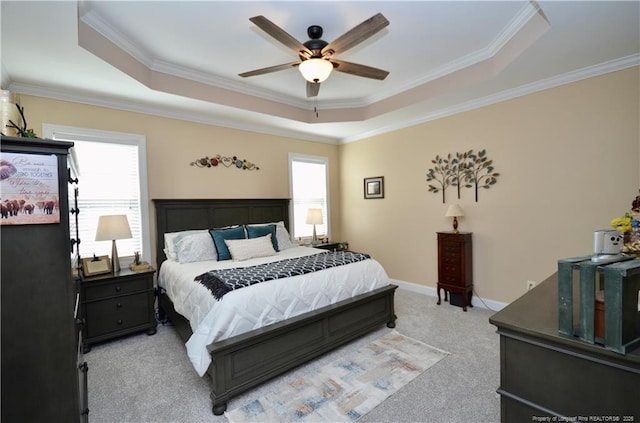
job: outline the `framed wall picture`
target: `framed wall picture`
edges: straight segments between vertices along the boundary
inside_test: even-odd
[[[364,199],[373,199],[384,198],[384,178],[385,177],[381,176],[376,177],[364,178]]]
[[[109,257],[106,255],[104,256],[97,256],[85,258],[82,259],[82,265],[83,273],[85,277],[103,274],[110,273],[112,268]]]
[[[58,159],[56,155],[2,152],[0,156],[0,191],[2,195],[2,202],[0,206],[0,225],[53,224],[60,223],[59,198]]]

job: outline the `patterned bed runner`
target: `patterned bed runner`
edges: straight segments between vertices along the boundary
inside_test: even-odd
[[[221,269],[213,270],[197,276],[195,280],[209,289],[214,297],[219,300],[230,291],[267,281],[277,279],[301,275],[317,271],[365,260],[371,257],[367,254],[345,251],[333,251],[296,258],[287,259],[275,262],[241,268]]]

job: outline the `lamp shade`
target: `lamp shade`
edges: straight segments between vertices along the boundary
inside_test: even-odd
[[[313,58],[311,59],[305,60],[300,63],[299,69],[303,77],[308,81],[314,83],[319,83],[325,81],[329,76],[334,66],[329,61],[324,59]]]
[[[309,224],[323,224],[323,220],[322,209],[320,208],[309,208],[307,214],[306,223]]]
[[[100,241],[132,238],[132,234],[128,222],[126,215],[107,215],[98,217],[99,218],[95,241]]]
[[[460,217],[464,216],[464,212],[458,204],[453,204],[449,206],[445,215],[447,217]]]

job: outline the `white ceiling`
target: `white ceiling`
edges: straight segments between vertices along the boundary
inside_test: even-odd
[[[272,134],[332,143],[348,142],[581,79],[640,64],[640,1],[585,1],[504,1],[224,1],[80,1],[1,1],[2,87],[16,92],[81,102]],[[237,73],[298,60],[295,54],[251,23],[248,18],[262,14],[301,42],[307,41],[306,27],[315,24],[323,26],[325,40],[329,42],[379,11],[390,21],[390,26],[336,58],[379,68],[391,72],[383,82],[335,72],[322,84],[317,98],[306,98],[305,81],[295,68],[250,78],[240,78]]]

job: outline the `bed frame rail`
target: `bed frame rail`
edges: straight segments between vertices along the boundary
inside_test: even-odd
[[[210,396],[213,404],[213,412],[216,416],[225,412],[229,399],[268,380],[369,332],[385,324],[391,328],[395,327],[394,298],[396,285],[389,285],[366,294],[325,307],[314,312],[235,337],[208,346],[213,362],[208,371],[212,381],[212,391]]]
[[[397,285],[388,286],[357,296],[297,317],[221,341],[213,343],[207,347],[213,360],[207,371],[212,381],[212,390],[210,396],[212,403],[212,410],[215,415],[222,415],[226,410],[229,399],[268,380],[378,328],[385,323],[390,328],[395,327],[394,295]],[[174,310],[172,302],[160,289],[158,300],[160,320],[172,322],[181,338],[186,342],[192,334],[189,322]]]

